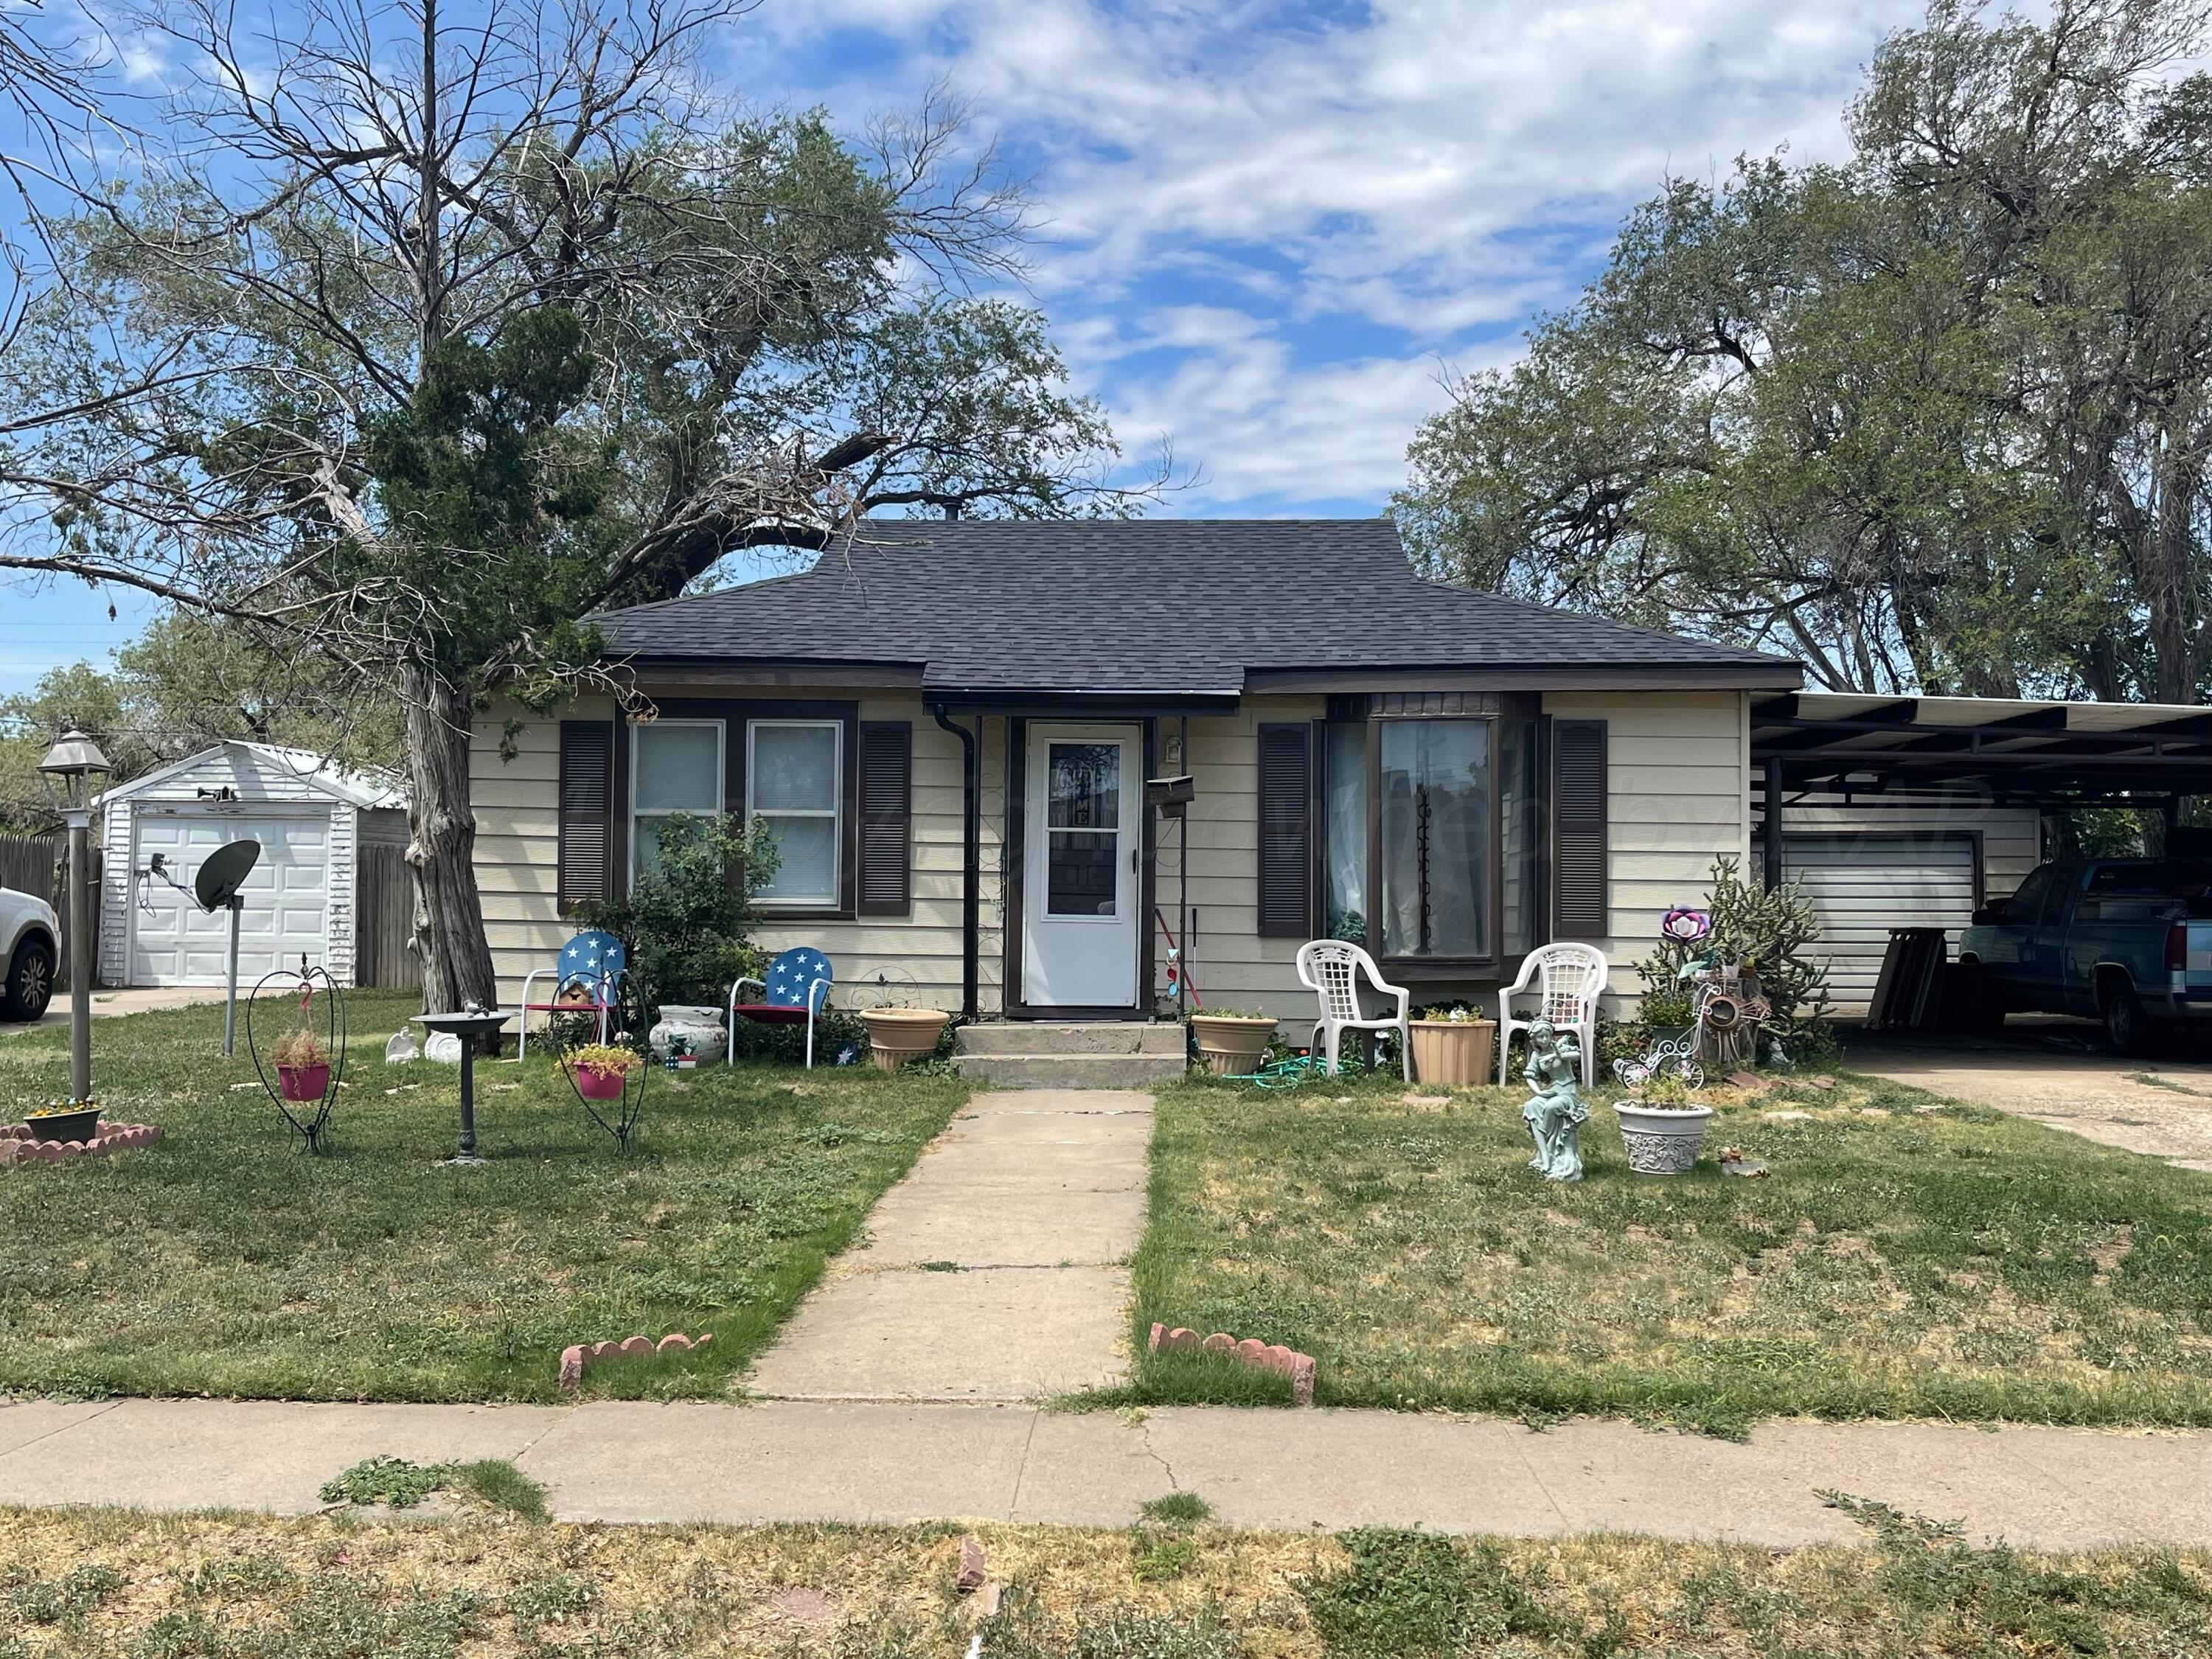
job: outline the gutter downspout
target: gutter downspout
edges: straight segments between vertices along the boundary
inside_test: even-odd
[[[937,726],[959,738],[963,751],[963,1023],[974,1024],[979,1018],[979,974],[981,878],[980,714],[975,732],[949,720],[944,703],[930,705]]]

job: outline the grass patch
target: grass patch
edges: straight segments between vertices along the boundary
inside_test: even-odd
[[[1139,1512],[1148,1521],[1163,1523],[1197,1523],[1209,1519],[1212,1512],[1211,1505],[1196,1492],[1177,1491],[1144,1503]]]
[[[399,1458],[380,1455],[352,1466],[319,1489],[325,1503],[379,1505],[395,1510],[414,1508],[435,1492],[459,1492],[483,1508],[536,1523],[551,1519],[544,1489],[504,1459],[420,1466]]]
[[[533,1523],[544,1523],[551,1519],[544,1488],[520,1472],[513,1463],[503,1460],[484,1460],[449,1466],[450,1483],[482,1505]]]
[[[1583,1133],[1588,1178],[1565,1187],[1532,1176],[1516,1090],[1464,1089],[1443,1105],[1411,1105],[1395,1079],[1349,1079],[1280,1092],[1195,1080],[1161,1091],[1152,1146],[1151,1226],[1133,1262],[1136,1333],[1154,1321],[1281,1343],[1316,1355],[1322,1404],[1490,1411],[1539,1424],[1565,1414],[1602,1412],[1731,1435],[1773,1413],[2195,1425],[2212,1425],[2212,1182],[1990,1109],[1948,1105],[1903,1085],[1848,1077],[1832,1091],[1792,1085],[1747,1098],[1717,1090],[1706,1160],[1694,1175],[1666,1180],[1630,1176],[1613,1114],[1599,1104]],[[1274,1378],[1188,1355],[1147,1356],[1114,1404],[1261,1401]],[[1723,1177],[1711,1155],[1732,1144],[1772,1165],[1764,1180]]]
[[[447,1467],[442,1465],[420,1466],[396,1456],[376,1455],[355,1464],[324,1485],[319,1494],[328,1504],[348,1503],[358,1505],[381,1505],[396,1509],[413,1508],[447,1484]]]
[[[2212,1553],[2136,1549],[2064,1556],[1972,1547],[1942,1528],[1869,1507],[1866,1544],[1784,1551],[1613,1536],[1536,1540],[1449,1540],[1394,1531],[1297,1536],[1178,1528],[1175,1571],[1137,1570],[1165,1533],[985,1526],[975,1528],[1007,1596],[980,1628],[986,1659],[1376,1659],[1497,1653],[1526,1658],[1826,1659],[2042,1659],[2074,1653],[2156,1656],[2203,1652],[2212,1642]],[[0,1652],[122,1659],[352,1659],[368,1653],[417,1659],[616,1655],[646,1659],[741,1653],[819,1659],[958,1659],[978,1629],[973,1601],[953,1592],[958,1528],[512,1527],[466,1520],[436,1528],[374,1526],[338,1520],[0,1510],[0,1581],[16,1638],[0,1635]]]
[[[415,1005],[403,993],[352,995],[347,1076],[324,1154],[305,1157],[258,1088],[247,1058],[220,1055],[220,1006],[157,1012],[94,1022],[94,1082],[112,1118],[160,1124],[166,1139],[153,1149],[0,1176],[0,1389],[29,1392],[406,1401],[556,1400],[559,1351],[569,1343],[670,1332],[715,1336],[704,1350],[594,1370],[586,1396],[720,1396],[967,1092],[955,1079],[749,1064],[652,1079],[641,1142],[625,1157],[591,1123],[540,1048],[524,1064],[479,1062],[477,1109],[483,1168],[441,1169],[456,1135],[457,1079],[451,1066],[384,1065],[383,1042]],[[12,1116],[66,1090],[65,1031],[45,1027],[0,1036],[0,1112]]]

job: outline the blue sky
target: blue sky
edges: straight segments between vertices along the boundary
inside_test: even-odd
[[[1841,152],[1841,112],[1881,34],[1920,15],[1918,0],[1656,0],[1548,6],[1504,0],[1382,0],[1371,4],[1220,0],[770,0],[724,42],[720,67],[758,104],[821,105],[857,128],[872,112],[909,106],[939,81],[969,102],[973,124],[1034,186],[1042,219],[1029,297],[1048,313],[1080,386],[1102,398],[1133,456],[1165,434],[1206,480],[1165,510],[1185,514],[1368,514],[1403,477],[1403,450],[1418,422],[1443,402],[1441,376],[1510,361],[1531,317],[1569,300],[1597,266],[1619,216],[1670,172],[1720,174],[1738,154],[1787,146],[1801,160]],[[19,587],[0,590],[0,694],[25,688],[53,663],[104,657],[143,626],[147,609],[125,596]]]

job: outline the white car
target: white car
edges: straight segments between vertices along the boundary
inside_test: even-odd
[[[16,1021],[34,1021],[45,1014],[53,992],[56,965],[59,957],[59,931],[56,912],[47,902],[29,894],[0,886],[0,942],[4,942],[5,976],[0,982],[0,1017]]]

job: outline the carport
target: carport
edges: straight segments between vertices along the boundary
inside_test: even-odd
[[[1950,949],[1978,905],[2008,893],[2043,855],[2039,827],[2045,813],[2068,808],[2115,805],[2173,813],[2180,796],[2212,793],[2212,709],[2194,706],[1801,692],[1754,698],[1749,716],[1759,863],[1770,884],[1787,876],[1802,885],[1820,914],[1838,1012],[1863,1012],[1893,927],[1942,926]]]

